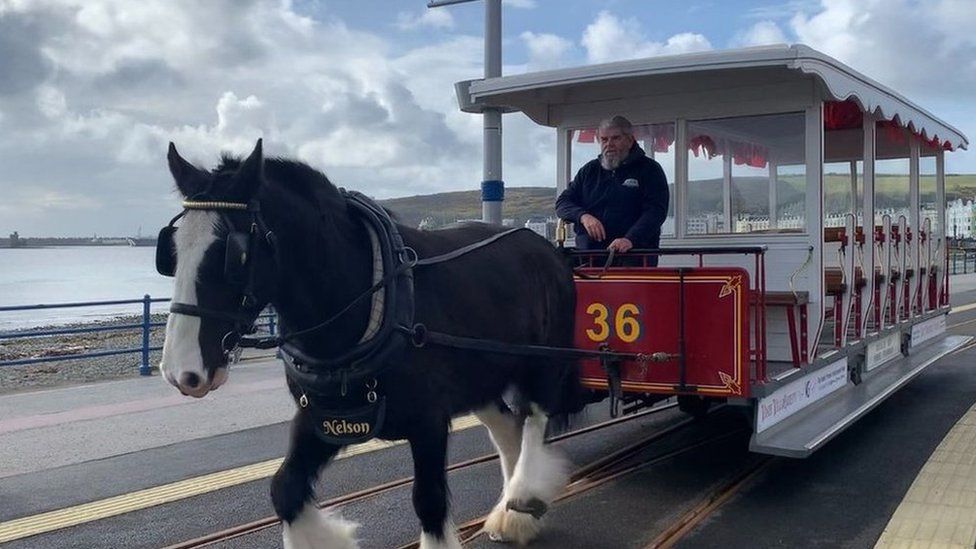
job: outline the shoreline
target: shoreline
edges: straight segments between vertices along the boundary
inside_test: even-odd
[[[142,358],[141,351],[125,354],[80,358],[13,366],[0,366],[0,395],[113,380],[138,377]],[[142,327],[117,330],[46,336],[15,337],[0,340],[0,361],[50,357],[115,349],[142,348]],[[11,334],[52,329],[92,328],[141,323],[142,314],[128,314],[109,319],[44,326],[6,332]],[[150,347],[162,346],[165,333],[165,324],[150,328]],[[149,352],[150,376],[159,377],[158,364],[161,358],[161,350]],[[249,351],[244,354],[243,360],[274,357],[275,350]],[[165,322],[169,313],[153,313],[150,322]]]
[[[23,365],[0,366],[0,394],[20,392],[27,390],[139,376],[139,369],[142,359],[141,351],[127,354],[80,358]],[[115,349],[142,348],[142,328],[131,328],[117,330],[45,336],[14,337],[0,340],[0,361],[52,357]],[[142,315],[121,315],[112,319],[41,326],[10,331],[5,333],[13,334],[56,329],[92,328],[126,324],[141,323]],[[161,346],[166,326],[155,326],[150,329],[150,346]],[[156,366],[160,359],[161,351],[150,351],[149,363],[154,373],[158,372]],[[166,314],[157,313],[151,316],[151,322],[165,322]]]

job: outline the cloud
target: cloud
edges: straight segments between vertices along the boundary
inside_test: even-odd
[[[573,47],[572,42],[557,35],[544,33],[540,34],[527,31],[520,35],[521,40],[526,44],[529,59],[527,64],[530,70],[537,70],[557,68],[565,63],[565,56]]]
[[[398,14],[396,26],[402,30],[412,30],[420,28],[431,28],[450,29],[454,27],[455,23],[452,15],[449,10],[438,8],[431,8],[425,10],[418,15],[406,12],[402,12]]]
[[[664,43],[646,40],[636,19],[621,19],[607,11],[601,11],[595,21],[585,28],[581,42],[587,53],[587,60],[592,63],[599,63],[661,55],[675,54],[708,50],[713,47],[703,35],[694,33],[680,33],[672,36]]]
[[[538,6],[536,0],[502,0],[503,6],[509,6],[513,8],[526,9],[534,9]]]
[[[199,6],[193,1],[39,0],[32,2],[0,2],[0,28],[19,31],[0,34],[5,54],[0,60],[0,70],[17,80],[17,87],[0,81],[0,192],[9,197],[20,185],[37,189],[0,214],[0,233],[44,227],[42,234],[108,233],[106,228],[163,223],[172,210],[171,181],[165,167],[166,144],[173,140],[185,157],[205,168],[215,165],[222,150],[242,155],[250,151],[256,138],[264,136],[268,154],[300,158],[325,171],[337,183],[381,198],[476,187],[481,178],[481,118],[458,111],[452,87],[459,75],[481,73],[481,38],[458,36],[410,50],[397,50],[380,35],[353,30],[336,18],[308,19],[278,0],[224,1]],[[33,215],[24,204],[65,204],[58,197],[88,196],[85,210],[72,210],[72,215]],[[123,210],[109,210],[105,204],[119,200],[131,206]],[[511,136],[516,143],[529,137]]]
[[[786,43],[789,42],[783,32],[775,22],[766,20],[756,23],[746,31],[736,34],[731,43],[732,47],[741,47]]]
[[[746,16],[747,18],[768,20],[789,18],[800,12],[809,12],[817,10],[820,5],[820,0],[790,0],[790,1],[762,6],[756,6],[748,9]]]
[[[955,0],[937,0],[930,2],[912,2],[905,0],[870,0],[864,1],[842,0],[824,0],[820,12],[810,15],[799,13],[790,20],[790,27],[799,40],[834,57],[908,96],[949,97],[960,100],[967,100],[976,94],[976,39],[971,30],[976,24],[976,13],[971,3]]]

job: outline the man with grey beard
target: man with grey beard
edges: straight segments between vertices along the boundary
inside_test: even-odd
[[[597,132],[602,154],[583,166],[556,201],[556,213],[562,219],[574,223],[576,235],[576,248],[589,250],[606,249],[624,253],[633,248],[642,249],[658,248],[661,228],[668,211],[669,193],[666,175],[658,163],[647,156],[634,138],[632,125],[624,116],[615,116],[600,122]],[[648,262],[656,266],[658,260],[655,256]]]

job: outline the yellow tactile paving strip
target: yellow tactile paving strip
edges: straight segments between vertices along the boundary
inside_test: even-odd
[[[950,431],[930,457],[919,473],[876,544],[875,548],[934,548],[961,548],[972,549],[976,543],[976,406],[973,406]]]
[[[283,457],[188,479],[92,502],[0,523],[0,544],[56,530],[168,503],[272,476],[282,462]],[[378,450],[399,444],[375,439],[365,443],[346,447],[335,459],[341,459]],[[452,430],[457,431],[469,428],[479,424],[478,420],[472,416],[465,416],[452,421]]]

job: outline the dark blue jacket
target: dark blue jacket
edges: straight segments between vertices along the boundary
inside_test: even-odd
[[[626,157],[616,169],[611,171],[603,169],[598,158],[584,165],[556,201],[556,214],[560,218],[574,223],[576,249],[604,249],[616,238],[627,237],[636,248],[657,248],[659,244],[661,227],[667,216],[669,200],[669,191],[665,173],[656,161],[646,156],[644,150],[635,143]],[[607,240],[600,242],[591,241],[579,219],[585,212],[595,216],[604,225]]]

